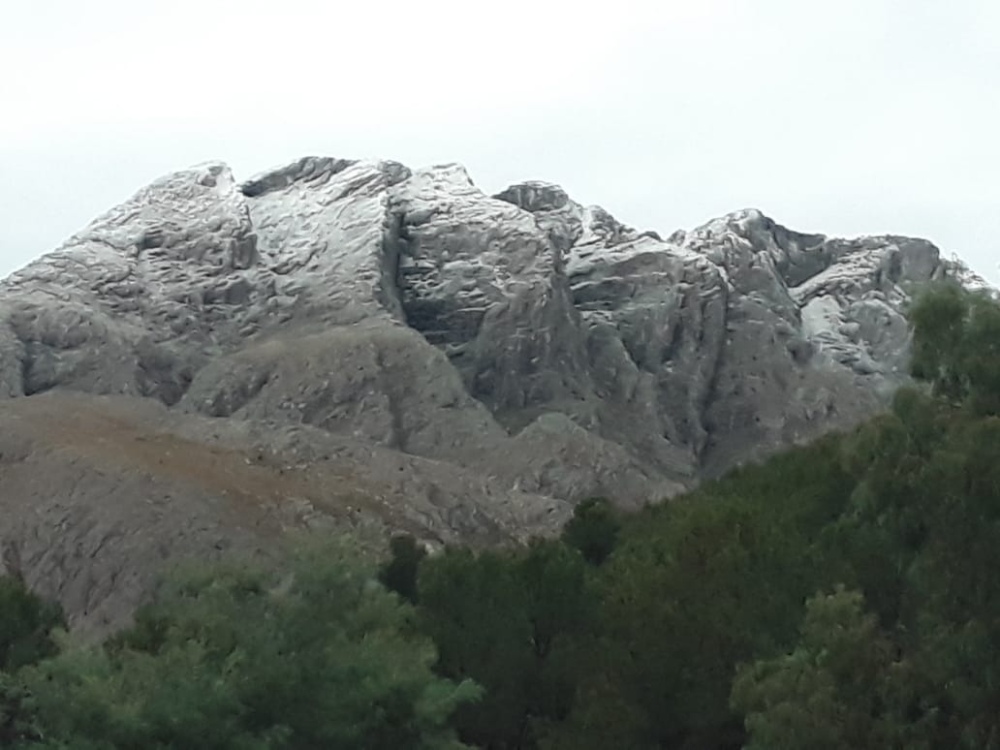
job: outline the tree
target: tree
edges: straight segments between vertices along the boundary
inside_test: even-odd
[[[412,604],[416,604],[418,600],[417,582],[420,563],[427,555],[426,550],[409,534],[394,536],[390,542],[390,559],[379,568],[379,580],[390,590],[395,592]]]
[[[43,600],[35,595],[17,577],[0,577],[0,671],[13,672],[25,665],[34,663],[54,653],[57,648],[52,636],[53,630],[66,626],[60,606]]]
[[[39,726],[31,695],[14,672],[28,665],[33,664],[55,653],[57,648],[53,632],[65,626],[63,614],[58,605],[43,600],[31,592],[18,577],[0,577],[0,747],[13,748],[36,739],[40,736]]]
[[[983,415],[1000,415],[1000,303],[985,292],[970,292],[954,282],[930,287],[917,297],[909,313],[913,329],[911,371],[914,377],[929,382],[935,395],[952,403],[963,403],[975,413]]]
[[[41,738],[41,731],[30,693],[18,678],[0,671],[0,748],[13,748],[30,747],[31,743]]]
[[[591,498],[581,502],[575,507],[573,516],[564,528],[562,538],[565,543],[580,551],[586,561],[592,565],[599,566],[605,561],[615,548],[621,527],[616,511],[609,501],[603,498]]]
[[[645,743],[664,748],[741,748],[744,722],[730,707],[731,682],[738,662],[774,653],[794,642],[803,600],[822,583],[830,567],[816,543],[821,531],[844,508],[852,481],[839,468],[839,442],[830,439],[808,448],[795,450],[759,466],[749,466],[703,486],[695,493],[649,509],[626,522],[621,543],[598,575],[602,634],[619,652],[616,683],[629,703],[641,708],[648,731]]]
[[[463,706],[455,713],[460,735],[465,741],[489,748],[519,749],[535,747],[540,727],[549,722],[562,720],[571,709],[581,648],[578,639],[586,634],[593,621],[593,599],[587,586],[584,561],[576,551],[555,541],[534,541],[527,549],[511,552],[488,551],[476,554],[466,549],[450,549],[422,564],[419,581],[421,628],[434,639],[441,653],[439,672],[453,679],[473,679],[487,690],[480,704]]]
[[[833,594],[816,596],[809,600],[798,646],[789,654],[741,667],[733,684],[732,701],[735,709],[743,713],[750,741],[746,750],[853,750],[919,747],[911,741],[902,743],[904,724],[891,710],[895,702],[892,693],[893,645],[880,631],[875,617],[864,612],[861,593],[838,588]]]
[[[435,649],[413,629],[412,610],[374,581],[374,571],[348,548],[326,546],[299,550],[288,563],[268,571],[248,566],[230,565],[182,571],[168,580],[153,604],[140,612],[135,626],[102,649],[73,649],[28,671],[27,678],[48,736],[76,748],[158,748],[266,750],[281,748],[338,750],[351,748],[443,750],[461,748],[447,722],[455,708],[480,694],[470,682],[458,684],[434,676]]]

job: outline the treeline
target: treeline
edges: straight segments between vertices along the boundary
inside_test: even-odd
[[[481,551],[453,548],[431,556],[407,536],[393,539],[390,558],[378,565],[343,544],[304,545],[282,566],[261,570],[240,566],[187,571],[171,578],[130,629],[95,649],[70,648],[60,634],[60,615],[8,580],[0,588],[0,747],[102,750],[141,748],[324,749],[488,748],[492,750],[716,749],[1000,748],[1000,309],[989,298],[946,286],[923,295],[913,309],[913,373],[923,384],[897,392],[891,410],[848,435],[832,436],[717,480],[682,498],[622,517],[603,499],[582,503],[560,537],[515,549]]]

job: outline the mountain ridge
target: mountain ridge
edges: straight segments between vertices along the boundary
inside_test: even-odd
[[[924,240],[887,235],[846,240],[790,231],[754,208],[738,211],[668,237],[624,225],[598,206],[581,206],[555,184],[532,180],[486,196],[458,164],[412,170],[397,162],[307,157],[240,183],[223,163],[207,163],[161,177],[69,238],[63,245],[0,282],[0,412],[8,425],[0,491],[9,519],[1,543],[20,549],[29,539],[50,538],[49,519],[31,509],[71,499],[104,541],[71,572],[63,569],[82,554],[78,535],[20,552],[30,578],[64,602],[76,622],[105,628],[125,618],[163,558],[127,540],[142,536],[142,521],[119,518],[143,482],[125,482],[97,464],[84,438],[66,445],[36,428],[65,414],[94,415],[109,410],[133,439],[227,451],[225,482],[166,461],[118,461],[123,476],[146,477],[185,508],[223,508],[236,501],[269,510],[287,494],[287,528],[327,519],[333,527],[404,528],[436,544],[462,538],[492,545],[555,531],[577,501],[599,493],[629,508],[664,499],[726,469],[831,430],[848,428],[878,409],[906,375],[908,330],[903,313],[912,286],[950,277],[970,287],[986,283]],[[66,593],[111,560],[140,571],[128,595],[102,590],[103,599]],[[324,477],[337,501],[324,503],[316,486],[306,492],[287,466]],[[196,535],[184,554],[211,553],[217,541]],[[25,461],[50,475],[43,486],[12,466]],[[263,455],[280,456],[263,481]],[[227,520],[207,522],[225,538]],[[235,532],[248,545],[267,542]]]

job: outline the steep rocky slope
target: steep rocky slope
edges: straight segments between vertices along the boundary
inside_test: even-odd
[[[171,412],[153,400],[52,392],[0,404],[0,558],[7,572],[21,575],[41,593],[59,599],[81,629],[98,633],[121,624],[148,589],[151,578],[163,563],[192,556],[211,557],[232,549],[247,554],[269,554],[278,535],[294,529],[350,530],[374,544],[390,530],[404,530],[426,539],[494,545],[525,538],[529,530],[554,530],[566,518],[566,503],[514,491],[496,479],[476,476],[452,465],[408,455],[313,428],[242,420],[219,420]]]
[[[265,530],[325,522],[412,530],[430,540],[461,538],[490,543],[555,529],[580,497],[605,493],[626,507],[661,499],[705,476],[833,428],[850,425],[872,412],[904,377],[907,333],[902,313],[910,285],[948,276],[982,283],[928,242],[896,236],[841,240],[790,231],[755,210],[741,211],[667,238],[627,227],[598,207],[581,207],[554,185],[525,182],[490,198],[455,164],[413,171],[397,163],[308,158],[241,184],[223,164],[206,164],[160,179],[0,285],[0,379],[2,543],[6,562],[65,602],[81,625],[99,627],[124,617],[162,557],[212,552],[219,544],[266,548]]]

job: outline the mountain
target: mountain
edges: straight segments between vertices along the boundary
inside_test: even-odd
[[[164,561],[238,548],[266,554],[271,536],[301,526],[352,527],[375,535],[403,528],[430,542],[497,544],[559,529],[576,501],[599,493],[628,508],[668,498],[707,476],[868,417],[905,378],[908,332],[903,312],[913,286],[944,277],[979,286],[984,282],[925,240],[894,236],[836,239],[790,231],[756,210],[739,211],[668,238],[626,226],[599,207],[579,205],[556,185],[531,181],[486,196],[457,164],[412,170],[398,163],[310,157],[239,184],[225,164],[204,164],[157,180],[46,255],[0,283],[0,543],[5,568],[62,602],[80,630],[99,632],[123,623]]]

